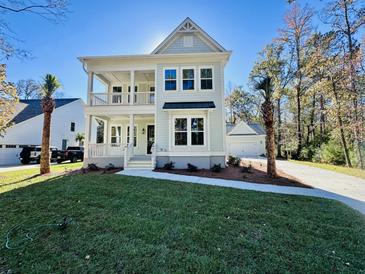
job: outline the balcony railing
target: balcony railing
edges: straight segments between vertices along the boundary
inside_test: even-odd
[[[130,105],[131,103],[131,94],[126,92],[121,92],[117,93],[91,93],[91,98],[90,96],[91,102],[89,103],[93,106],[106,105]],[[151,105],[155,104],[155,92],[135,92],[134,95],[134,100],[133,105]]]
[[[116,144],[108,143],[98,143],[96,144],[88,144],[88,153],[89,157],[101,157],[114,156],[118,156],[123,157],[126,144],[120,143],[114,143]]]

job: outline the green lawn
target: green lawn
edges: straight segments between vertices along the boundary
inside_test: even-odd
[[[292,162],[296,163],[310,166],[324,169],[341,173],[345,174],[350,175],[364,179],[365,179],[365,170],[363,170],[355,168],[350,168],[343,166],[339,166],[328,164],[319,163],[315,163],[307,161],[289,160]]]
[[[89,174],[69,176],[38,177],[31,180],[27,186],[0,193],[0,273],[33,273],[160,273],[185,272],[202,273],[214,272],[227,273],[328,273],[332,272],[359,273],[365,270],[365,221],[363,216],[338,202],[316,198],[282,195],[217,187],[113,175],[102,175]],[[27,231],[19,231],[10,237],[10,244],[15,249],[6,249],[4,243],[6,234],[13,226],[19,224],[23,228],[35,227],[33,241],[21,242]],[[65,216],[73,218],[73,222],[64,230],[41,226],[61,220]],[[13,176],[24,181],[26,175],[8,175],[9,180]],[[32,184],[32,180],[39,183]]]

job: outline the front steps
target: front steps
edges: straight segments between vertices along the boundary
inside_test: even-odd
[[[124,169],[147,169],[152,170],[154,169],[152,165],[152,160],[150,156],[134,156],[132,157],[131,157],[127,164],[127,167]]]

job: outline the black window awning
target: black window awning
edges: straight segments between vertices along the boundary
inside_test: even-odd
[[[163,109],[167,110],[182,109],[211,109],[215,108],[215,105],[213,101],[205,101],[201,102],[166,102],[163,107]]]

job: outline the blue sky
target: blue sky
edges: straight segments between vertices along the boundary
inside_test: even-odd
[[[137,54],[149,53],[179,24],[187,17],[191,18],[216,40],[226,48],[233,51],[230,61],[226,68],[226,83],[231,82],[236,85],[246,85],[249,73],[257,57],[258,52],[277,35],[277,30],[283,25],[283,15],[289,7],[286,0],[244,0],[238,1],[192,0],[177,1],[111,0],[73,0],[71,4],[71,12],[65,22],[55,25],[33,15],[25,14],[13,14],[8,19],[13,30],[22,41],[19,46],[32,51],[34,58],[22,61],[15,59],[8,60],[8,78],[13,82],[28,78],[39,80],[45,73],[53,73],[59,78],[63,85],[63,92],[66,97],[86,97],[86,75],[76,57],[94,55]]]

